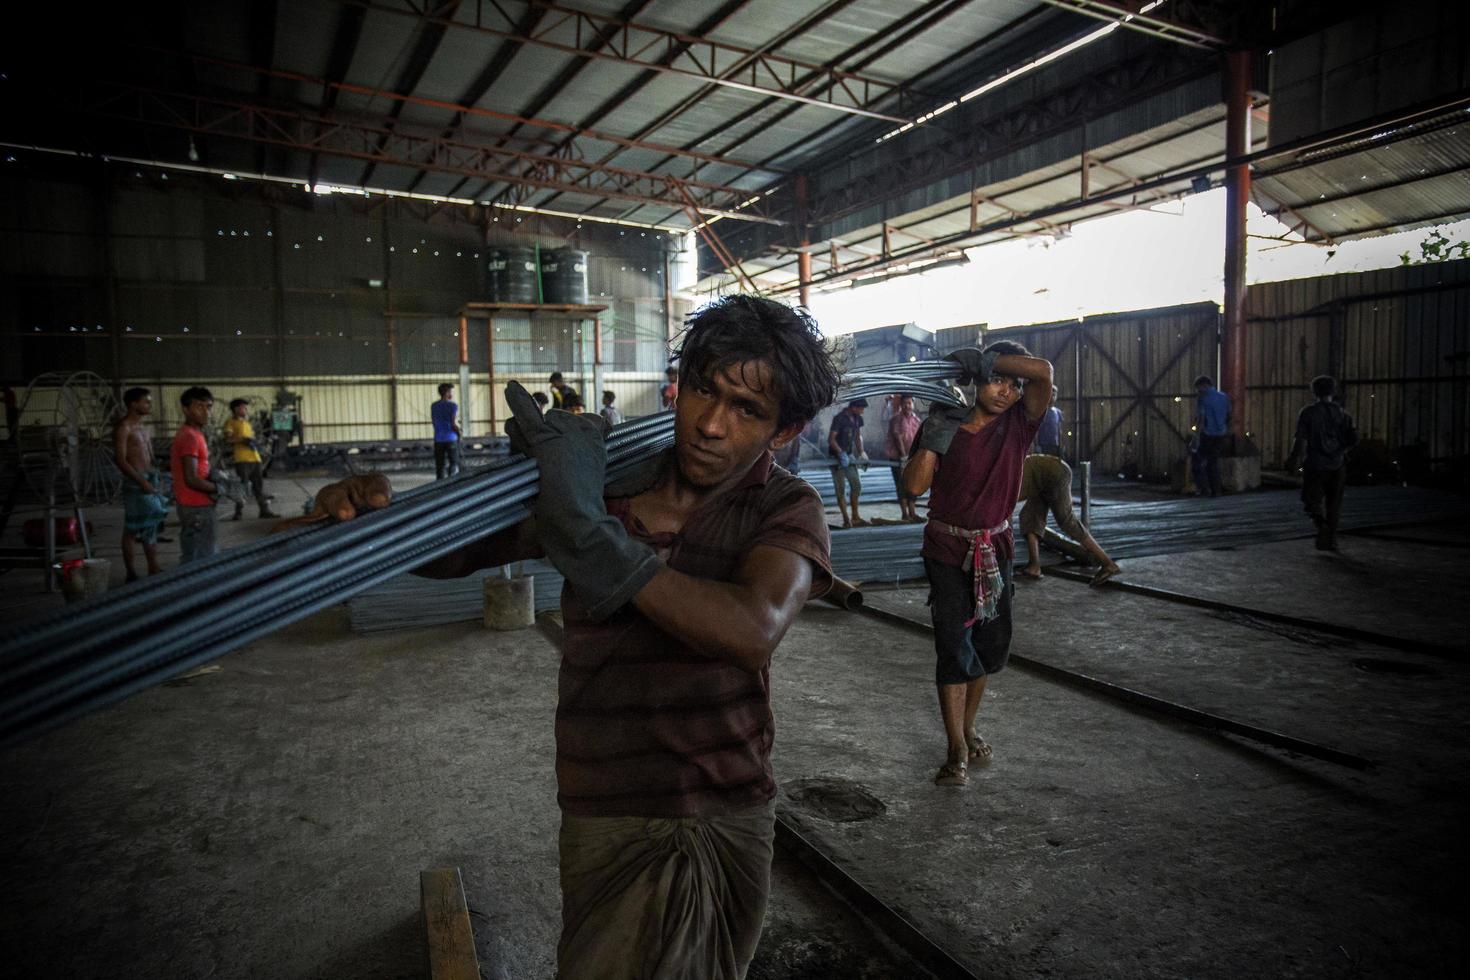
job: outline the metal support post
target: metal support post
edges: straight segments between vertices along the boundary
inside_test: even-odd
[[[470,410],[471,401],[470,394],[468,349],[468,321],[466,316],[460,315],[458,335],[459,343],[459,408],[464,434],[468,436],[472,427],[472,416]]]
[[[593,390],[585,395],[584,401],[589,412],[595,410],[593,406],[600,406],[604,382],[603,357],[603,337],[600,317],[594,317],[593,322]]]
[[[494,336],[495,332],[494,321],[494,315],[487,316],[487,360],[488,380],[487,384],[488,396],[489,435],[493,438],[497,435],[497,426]]]
[[[57,582],[54,568],[57,553],[55,524],[56,516],[56,503],[54,484],[48,491],[45,513],[44,542],[45,549],[44,568],[45,589],[48,593],[56,590]],[[48,469],[48,477],[54,481],[54,474]]]
[[[1080,462],[1079,467],[1081,483],[1080,490],[1080,521],[1090,532],[1091,524],[1090,519],[1091,497],[1091,490],[1090,485],[1092,464],[1090,460]]]
[[[1231,433],[1238,437],[1244,435],[1248,409],[1246,383],[1247,347],[1246,326],[1246,207],[1250,197],[1250,167],[1246,162],[1227,167],[1225,184],[1227,194],[1225,232],[1224,295],[1220,388],[1232,399]],[[1244,159],[1250,150],[1250,101],[1249,88],[1251,60],[1249,51],[1230,51],[1224,57],[1227,112],[1226,151],[1228,160]]]

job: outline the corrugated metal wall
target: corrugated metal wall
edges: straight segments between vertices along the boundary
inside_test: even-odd
[[[1298,410],[1312,399],[1307,389],[1313,376],[1329,373],[1340,380],[1342,403],[1355,418],[1362,438],[1381,440],[1391,449],[1422,444],[1431,461],[1441,463],[1470,454],[1470,260],[1252,285],[1249,300],[1251,424],[1267,465],[1281,461],[1289,453]]]
[[[460,210],[282,192],[265,195],[214,178],[118,179],[111,185],[6,172],[0,181],[0,373],[14,386],[46,371],[88,370],[153,388],[161,425],[174,423],[179,390],[202,382],[220,398],[259,396],[268,402],[281,386],[301,395],[309,439],[354,441],[390,438],[396,419],[399,438],[428,437],[427,408],[440,381],[459,382],[458,310],[465,302],[485,299],[486,240],[531,244],[530,222],[483,228],[463,219]],[[656,411],[669,331],[665,251],[677,246],[663,233],[589,225],[577,231],[578,246],[589,251],[589,301],[609,306],[603,316],[605,382],[627,415]],[[512,377],[542,389],[551,370],[565,371],[580,390],[591,386],[592,324],[539,313],[495,319],[494,366],[496,388]],[[469,320],[470,424],[479,432],[489,425],[490,332],[484,319]],[[591,409],[600,407],[600,393],[583,390]],[[680,322],[687,304],[676,303],[672,322]]]

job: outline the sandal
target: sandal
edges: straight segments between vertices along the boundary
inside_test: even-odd
[[[1015,573],[1016,575],[1024,579],[1035,581],[1041,580],[1043,576],[1041,572],[1032,572],[1028,569],[1024,568]]]
[[[966,762],[960,761],[949,761],[939,769],[934,781],[936,786],[961,787],[966,785],[968,781],[967,768]]]
[[[978,766],[984,766],[989,765],[993,753],[991,748],[985,740],[973,729],[965,736],[969,752],[968,761]]]
[[[1119,573],[1122,569],[1117,564],[1114,564],[1101,568],[1092,578],[1089,583],[1090,586],[1099,586]]]

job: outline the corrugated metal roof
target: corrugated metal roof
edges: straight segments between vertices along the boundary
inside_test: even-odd
[[[1458,110],[1401,131],[1391,129],[1375,133],[1345,147],[1261,163],[1254,183],[1278,204],[1290,210],[1278,216],[1289,225],[1303,219],[1302,234],[1309,240],[1348,239],[1416,228],[1470,213],[1470,110]]]

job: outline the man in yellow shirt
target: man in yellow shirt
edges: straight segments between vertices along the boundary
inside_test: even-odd
[[[263,486],[262,461],[255,439],[253,428],[248,418],[248,401],[238,397],[230,402],[231,417],[224,423],[223,430],[224,439],[233,451],[233,466],[242,483],[248,483],[258,505],[260,518],[275,518],[280,516],[270,511]],[[244,504],[242,500],[237,500],[235,505],[234,520],[240,520],[243,515]]]

